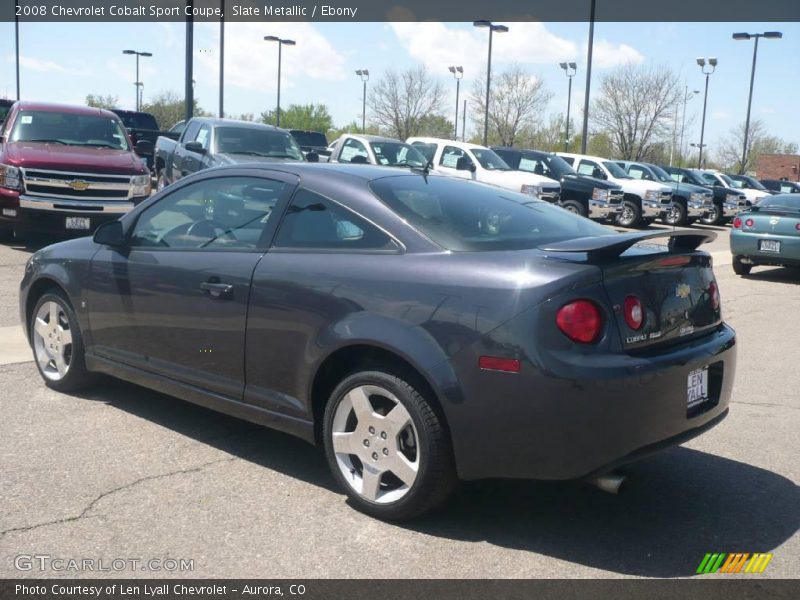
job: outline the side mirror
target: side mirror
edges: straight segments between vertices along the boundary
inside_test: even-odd
[[[134,149],[137,155],[153,155],[155,147],[152,141],[146,140],[139,140],[135,145]]]
[[[309,151],[306,155],[306,160],[309,162],[319,162],[319,155],[318,153],[313,151]]]
[[[457,159],[456,169],[462,171],[469,171],[474,172],[476,171],[476,167],[469,158],[465,156],[462,156]]]
[[[115,220],[103,224],[98,227],[94,233],[93,240],[97,244],[114,247],[119,247],[124,245],[126,241],[121,221]]]
[[[603,170],[599,168],[595,167],[592,175],[594,178],[603,179],[607,179],[607,176]]]
[[[207,153],[205,149],[201,143],[197,141],[189,141],[184,144],[185,149],[190,152],[201,154]]]

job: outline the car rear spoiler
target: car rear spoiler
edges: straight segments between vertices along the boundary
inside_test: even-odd
[[[717,238],[716,232],[705,231],[677,230],[675,231],[640,232],[621,233],[580,238],[547,244],[539,247],[541,251],[559,253],[586,253],[588,262],[611,260],[618,257],[635,244],[645,241],[654,239],[669,238],[668,247],[670,252],[683,252],[696,250],[702,244],[711,242]]]

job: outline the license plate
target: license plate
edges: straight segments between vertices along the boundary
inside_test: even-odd
[[[687,380],[687,410],[696,407],[709,399],[708,388],[708,366],[703,368],[694,370],[689,373]]]
[[[90,230],[90,218],[86,217],[66,217],[65,225],[66,229],[85,230]]]
[[[759,250],[765,252],[773,252],[780,253],[781,242],[774,240],[759,240]]]

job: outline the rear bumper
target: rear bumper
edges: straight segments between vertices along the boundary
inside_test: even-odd
[[[552,355],[546,370],[524,360],[519,374],[475,370],[476,358],[471,352],[460,353],[455,371],[462,374],[463,403],[446,407],[459,475],[464,479],[503,477],[560,480],[581,478],[631,460],[657,448],[678,443],[701,433],[723,419],[729,404],[736,364],[736,333],[725,324],[718,331],[653,355],[637,357],[626,353],[587,357],[574,352]],[[709,366],[709,400],[697,415],[687,411],[687,382],[690,371]]]
[[[777,265],[800,266],[800,236],[790,236],[761,233],[752,233],[739,230],[732,230],[730,237],[730,246],[732,254],[749,258],[753,264],[762,265]],[[772,252],[764,252],[759,249],[759,240],[771,240],[780,241],[781,249],[780,253]]]

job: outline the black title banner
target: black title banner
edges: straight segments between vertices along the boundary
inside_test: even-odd
[[[759,22],[800,21],[800,0],[790,0],[647,0],[435,0],[329,0],[322,2],[295,1],[275,2],[268,0],[3,0],[0,4],[0,20],[44,22],[185,21],[188,17],[198,22],[233,21],[300,21],[331,22],[434,21],[465,22],[483,19],[502,21],[578,22],[590,20],[593,3],[595,20],[610,22]]]

